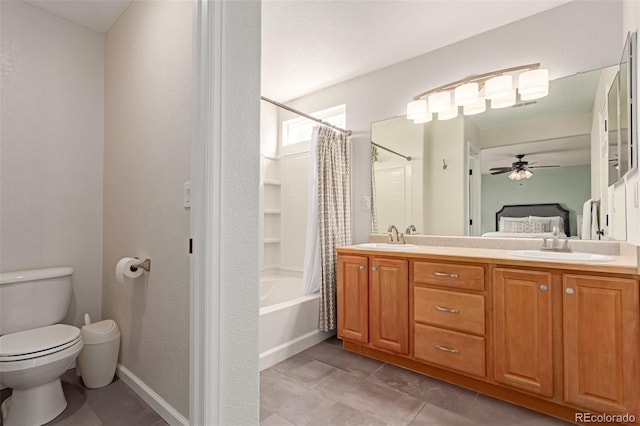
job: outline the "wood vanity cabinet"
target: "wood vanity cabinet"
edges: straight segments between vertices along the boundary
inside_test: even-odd
[[[419,360],[481,378],[486,376],[485,302],[484,293],[484,267],[480,266],[414,261],[413,265],[414,347],[414,357]]]
[[[373,257],[371,261],[369,313],[370,337],[370,344],[377,348],[405,355],[409,353],[409,295],[408,272],[408,261],[404,260],[377,258]]]
[[[338,320],[338,336],[343,339],[369,344],[379,349],[405,355],[409,353],[409,303],[408,262],[404,260],[362,256],[340,255],[338,260],[337,296]]]
[[[593,266],[583,269],[570,264],[531,264],[507,258],[497,259],[461,260],[450,254],[440,255],[396,253],[354,255],[357,250],[339,250],[338,265],[338,331],[346,349],[385,361],[572,421],[577,413],[632,414],[640,422],[640,307],[639,277],[634,268],[621,269]]]
[[[350,340],[363,343],[367,343],[369,339],[368,317],[369,313],[369,279],[368,256],[339,255],[338,259],[337,296],[337,334],[341,339]]]
[[[638,315],[638,281],[630,279],[614,278],[567,274],[563,278],[563,321],[564,343],[564,399],[568,403],[605,413],[631,413],[638,417],[638,389],[639,385],[638,366]]]
[[[552,332],[552,295],[551,288],[552,278],[550,273],[517,269],[495,268],[493,272],[492,292],[493,302],[494,378],[497,382],[548,397],[553,396],[553,355]]]

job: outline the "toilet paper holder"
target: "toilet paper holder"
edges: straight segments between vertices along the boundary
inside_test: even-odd
[[[141,268],[148,272],[150,271],[150,262],[151,262],[149,258],[148,258],[136,265],[132,265],[129,269],[133,272],[137,271],[138,268]],[[140,259],[138,258],[136,257],[136,259]]]

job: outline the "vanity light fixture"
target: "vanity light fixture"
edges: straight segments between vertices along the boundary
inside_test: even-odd
[[[419,123],[431,121],[433,113],[438,113],[438,120],[452,119],[458,115],[458,107],[462,105],[464,115],[472,115],[486,111],[486,100],[490,100],[491,108],[503,108],[514,105],[518,94],[521,101],[537,99],[547,95],[549,86],[548,71],[540,68],[540,64],[536,63],[503,69],[459,80],[416,95],[407,106],[407,118]],[[513,87],[514,75],[522,71],[517,77],[518,87]]]

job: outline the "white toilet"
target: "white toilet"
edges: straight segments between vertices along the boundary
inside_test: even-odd
[[[67,405],[59,377],[71,367],[83,346],[80,331],[77,327],[57,323],[64,319],[68,311],[71,299],[71,277],[74,269],[67,267],[52,268],[0,273],[0,384],[12,389],[12,395],[2,403],[1,408],[4,426],[37,426],[47,423],[63,412]]]

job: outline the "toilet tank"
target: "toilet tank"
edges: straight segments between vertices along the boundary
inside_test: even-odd
[[[56,267],[52,268],[5,272],[0,273],[0,335],[8,334],[58,323],[62,321],[67,314],[71,299],[71,276],[74,271],[69,267]]]

